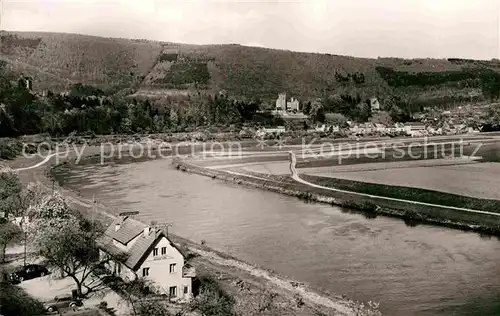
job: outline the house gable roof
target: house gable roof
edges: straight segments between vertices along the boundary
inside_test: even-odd
[[[159,229],[151,229],[149,234],[145,237],[143,233],[144,229],[149,226],[136,220],[127,217],[125,220],[119,219],[113,222],[108,228],[102,237],[98,241],[99,248],[106,252],[132,270],[137,271],[147,257],[152,251],[154,247],[166,235]],[[113,239],[117,240],[115,236],[119,236],[123,240],[129,239],[129,241],[137,237],[137,239],[130,248],[126,251],[120,249],[113,244]],[[171,246],[178,250],[184,257],[185,255],[178,246],[167,238]],[[115,224],[121,223],[120,229],[115,232]],[[124,225],[124,223],[129,223],[128,225]],[[119,234],[115,234],[121,231],[123,231]],[[140,233],[136,234],[137,230]]]
[[[107,229],[105,233],[108,236],[125,245],[136,237],[141,234],[146,226],[140,222],[128,217],[124,219],[118,219],[113,222]],[[117,230],[115,230],[115,225],[119,224],[120,228]]]

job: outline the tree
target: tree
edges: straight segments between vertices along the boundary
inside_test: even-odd
[[[102,232],[97,223],[85,219],[72,211],[62,196],[57,192],[53,195],[45,197],[39,205],[32,209],[30,216],[32,218],[29,230],[33,247],[38,255],[44,257],[49,265],[59,268],[62,272],[74,280],[79,295],[86,295],[101,288],[102,283],[91,275],[110,259],[99,261],[98,256],[98,251],[96,240],[101,236]]]
[[[10,214],[17,216],[19,216],[20,206],[20,195],[22,191],[22,186],[19,179],[18,175],[11,169],[6,167],[0,167],[0,215],[2,212],[6,218]]]
[[[343,127],[347,126],[347,118],[343,115],[339,113],[327,113],[326,116],[326,122],[333,125],[338,125],[339,127]]]
[[[200,284],[200,294],[196,297],[192,303],[192,307],[200,311],[201,315],[206,316],[231,316],[235,315],[234,309],[235,299],[224,290],[216,280],[207,276],[202,276],[199,278]]]
[[[324,108],[322,104],[316,102],[312,104],[310,115],[312,121],[317,122],[323,123],[325,120],[325,113]]]
[[[371,121],[374,123],[383,124],[387,126],[389,126],[393,124],[393,121],[391,116],[388,112],[384,111],[380,111],[372,115]]]
[[[240,116],[242,122],[249,121],[251,121],[259,108],[260,108],[261,100],[257,100],[255,101],[248,102],[244,101],[240,101],[236,102],[236,106]]]
[[[21,241],[23,233],[19,226],[15,224],[9,222],[0,223],[0,263],[5,263],[5,258],[6,248],[10,243],[14,242]]]
[[[311,106],[312,106],[310,101],[309,101],[305,103],[304,104],[302,111],[304,113],[302,114],[309,115],[311,110]]]
[[[9,282],[4,280],[0,280],[0,315],[12,315],[25,316],[44,315],[44,309],[43,304],[34,298],[28,295],[21,287],[14,285]]]

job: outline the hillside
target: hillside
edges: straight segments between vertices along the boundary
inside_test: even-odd
[[[51,89],[56,90],[66,89],[72,83],[80,82],[95,85],[107,89],[133,88],[142,91],[160,93],[183,93],[187,91],[214,91],[225,90],[233,98],[259,98],[270,101],[283,91],[302,100],[309,100],[326,95],[358,94],[363,98],[377,95],[383,100],[395,95],[421,104],[446,102],[457,99],[467,99],[470,92],[479,91],[485,78],[495,83],[500,67],[498,61],[477,61],[457,59],[430,59],[408,60],[393,58],[368,59],[326,54],[304,53],[235,45],[192,45],[140,40],[106,38],[73,34],[25,32],[3,32],[1,36],[0,59],[7,61],[11,69],[33,76],[35,90]]]

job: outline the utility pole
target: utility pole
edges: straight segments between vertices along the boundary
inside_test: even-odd
[[[27,254],[27,234],[26,229],[25,212],[23,208],[21,223],[20,223],[23,234],[24,249],[23,250],[23,266],[26,266]]]
[[[92,215],[91,215],[93,222],[95,219],[95,218],[97,211],[97,202],[95,198],[95,194],[94,193],[92,200]]]
[[[172,222],[169,222],[165,223],[152,223],[152,228],[157,229],[165,230],[166,236],[168,240],[168,228],[173,226],[173,224]]]

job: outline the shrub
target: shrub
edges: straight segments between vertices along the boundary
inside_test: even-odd
[[[0,315],[16,315],[21,316],[36,315],[40,315],[44,314],[44,308],[42,303],[28,295],[24,290],[18,287],[7,282],[0,282]]]
[[[233,310],[235,302],[234,298],[225,291],[216,280],[208,276],[202,276],[197,279],[199,286],[199,295],[196,296],[192,303],[193,308],[199,311],[203,316],[231,316],[235,315]]]
[[[16,158],[17,156],[21,154],[23,147],[22,143],[19,140],[15,139],[3,138],[5,139],[0,139],[0,159],[4,159],[8,160]]]

